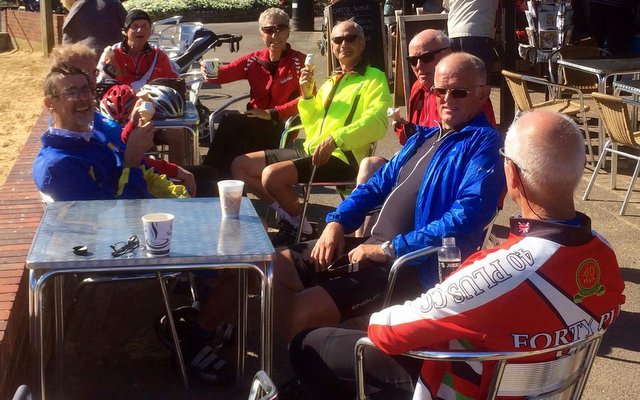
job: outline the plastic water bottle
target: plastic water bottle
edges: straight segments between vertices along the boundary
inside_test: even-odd
[[[461,260],[461,254],[459,249],[456,245],[454,237],[446,237],[442,239],[442,246],[438,252],[438,268],[439,280],[441,284],[453,271],[455,271],[460,266]]]

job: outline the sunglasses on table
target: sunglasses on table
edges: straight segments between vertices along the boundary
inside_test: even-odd
[[[131,253],[132,252],[139,247],[139,240],[136,235],[132,235],[126,242],[118,242],[110,246],[112,250],[112,257],[119,257],[125,254]]]
[[[262,32],[268,35],[271,35],[275,33],[279,33],[287,31],[289,28],[289,26],[284,24],[280,24],[278,25],[268,26],[264,26],[260,28]]]
[[[406,59],[409,63],[412,66],[416,66],[418,62],[418,60],[425,64],[433,62],[437,54],[445,50],[449,49],[449,47],[445,47],[445,48],[438,49],[430,52],[427,52],[417,56],[407,56]]]
[[[479,85],[481,86],[477,86],[471,90],[464,89],[460,88],[449,89],[445,88],[441,88],[433,86],[430,90],[432,94],[434,94],[441,98],[445,97],[448,92],[453,98],[457,99],[461,99],[465,98],[472,93],[472,90],[484,85]]]
[[[340,45],[345,41],[348,43],[354,43],[359,37],[358,35],[352,34],[348,34],[350,35],[340,36],[335,36],[331,38],[331,40],[334,44],[339,45]]]

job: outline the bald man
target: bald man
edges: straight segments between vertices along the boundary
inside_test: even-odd
[[[419,127],[400,152],[365,184],[359,186],[326,219],[327,224],[318,241],[311,241],[279,251],[275,257],[274,276],[275,307],[285,327],[285,337],[289,338],[307,328],[322,326],[334,326],[344,320],[378,310],[386,291],[388,271],[395,258],[427,246],[440,246],[443,237],[454,236],[464,258],[476,251],[483,241],[483,230],[495,213],[504,188],[503,166],[498,151],[503,146],[502,135],[490,125],[482,112],[482,105],[489,94],[483,61],[467,53],[454,53],[442,59],[436,68],[434,83],[442,124],[433,128]],[[412,297],[434,285],[438,279],[436,260],[430,258],[419,263],[402,282],[400,292]],[[381,206],[381,211],[369,238],[344,237],[356,229],[370,211]],[[343,265],[357,262],[360,269],[337,279],[326,279],[328,268],[334,262]]]
[[[508,131],[503,154],[508,193],[521,210],[521,216],[511,218],[509,238],[498,248],[479,252],[470,257],[442,283],[413,301],[387,308],[371,316],[367,335],[386,354],[398,354],[417,349],[452,350],[457,349],[527,351],[551,347],[581,339],[610,326],[618,316],[624,300],[624,286],[613,250],[608,243],[592,231],[590,218],[574,209],[573,194],[582,177],[585,161],[584,146],[581,133],[575,122],[559,114],[536,111],[523,115]],[[486,365],[476,368],[453,368],[451,363],[426,361],[422,365],[417,383],[414,374],[418,361],[405,358],[393,358],[377,351],[367,354],[366,371],[369,399],[486,398],[491,367]],[[321,328],[300,336],[291,343],[291,358],[296,372],[319,398],[346,399],[355,397],[353,369],[353,345],[366,332],[334,328]],[[464,287],[474,289],[462,296]]]

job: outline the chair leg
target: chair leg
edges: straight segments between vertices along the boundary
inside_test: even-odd
[[[308,206],[311,189],[311,185],[306,185],[304,189],[303,206],[302,212],[300,216],[298,230],[297,229],[295,244],[300,243],[303,228]]]
[[[617,152],[612,152],[611,157],[611,173],[610,186],[611,190],[615,190],[617,186],[616,184],[617,178],[618,156]],[[612,143],[611,147],[614,151],[618,149],[618,145],[616,143]]]
[[[581,200],[588,200],[588,197],[597,176],[599,172],[600,168],[604,161],[606,156],[607,150],[611,144],[611,140],[608,140],[602,150],[597,164],[583,196]]]
[[[587,146],[589,157],[589,162],[591,166],[594,166],[595,158],[593,150],[593,147],[591,143],[590,132],[588,128],[587,120],[585,115],[583,114],[582,118],[583,124],[583,129]]]
[[[640,170],[640,159],[636,162],[636,166],[624,200],[622,207],[620,211],[620,215],[624,214],[628,205],[629,200],[636,180],[639,172]]]

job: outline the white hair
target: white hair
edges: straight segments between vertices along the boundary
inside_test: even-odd
[[[286,12],[279,8],[272,7],[267,9],[260,14],[258,21],[259,27],[263,27],[268,19],[280,19],[285,25],[289,26],[289,20],[290,20],[289,16]]]
[[[484,62],[479,58],[471,54],[464,52],[454,52],[441,59],[436,67],[436,71],[440,65],[443,65],[453,59],[455,59],[455,66],[461,70],[468,70],[473,72],[477,78],[477,85],[485,85],[487,82],[487,71]]]
[[[506,135],[505,144],[505,155],[513,161],[521,170],[520,176],[523,181],[534,189],[547,190],[553,190],[557,192],[573,193],[580,181],[584,171],[585,159],[584,141],[578,125],[570,118],[562,114],[538,111],[534,111],[525,114],[512,124]],[[551,130],[542,134],[535,134],[536,126],[530,123],[534,114],[541,117],[548,118],[550,123],[545,125]]]

